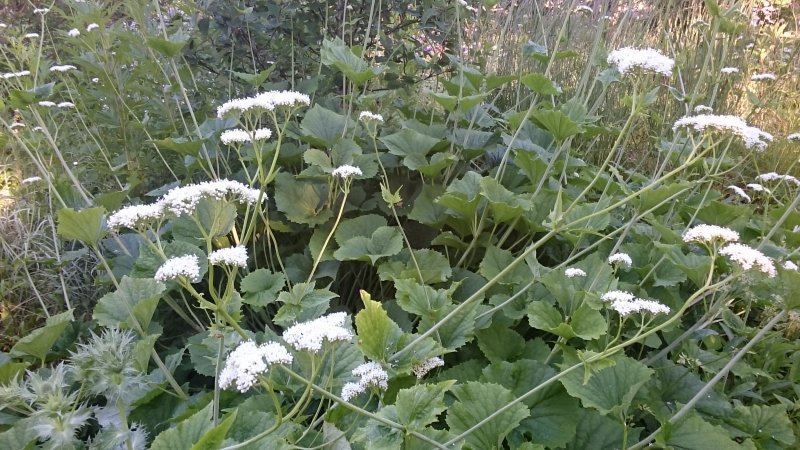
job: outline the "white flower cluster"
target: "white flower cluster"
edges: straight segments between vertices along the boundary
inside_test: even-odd
[[[623,75],[637,67],[642,69],[652,71],[667,76],[671,75],[674,64],[674,60],[660,53],[656,50],[650,48],[642,49],[638,49],[630,47],[626,47],[610,52],[607,60],[609,64],[613,64],[617,69]]]
[[[331,175],[335,177],[346,178],[355,176],[359,176],[363,175],[363,174],[360,168],[350,165],[343,165],[338,167],[332,171]]]
[[[216,250],[209,254],[208,259],[209,264],[216,265],[222,265],[235,266],[245,268],[247,265],[248,256],[246,247],[242,246],[236,246]]]
[[[720,72],[724,74],[736,74],[740,72],[740,71],[738,68],[734,67],[725,67],[721,69]]]
[[[359,381],[355,383],[351,382],[346,383],[343,387],[341,396],[344,401],[349,401],[356,396],[366,391],[370,387],[376,387],[385,391],[388,387],[388,373],[376,362],[371,361],[362,364],[352,370],[352,375],[360,377]]]
[[[49,12],[51,10],[48,8],[35,8],[33,11],[34,14],[41,14],[43,15]]]
[[[800,268],[798,265],[793,262],[789,260],[786,260],[783,265],[784,269],[796,271]]]
[[[786,139],[790,141],[800,141],[800,133],[793,133],[786,136]]]
[[[75,104],[71,102],[65,101],[57,104],[57,107],[62,108],[74,108],[75,106]]]
[[[33,177],[29,177],[22,180],[21,181],[22,184],[28,184],[36,182],[42,180],[42,178],[38,176],[31,176]]]
[[[250,111],[262,112],[263,111],[271,111],[280,106],[292,107],[300,105],[310,106],[310,99],[308,95],[303,94],[293,91],[268,91],[252,97],[231,100],[226,102],[217,109],[217,114],[220,119],[229,116],[235,117],[243,113]]]
[[[763,186],[763,185],[756,183],[750,183],[746,185],[746,187],[756,192],[764,192],[771,195],[771,191]]]
[[[250,142],[254,140],[264,140],[269,139],[272,135],[271,129],[266,128],[256,129],[252,134],[242,129],[237,129],[227,130],[222,133],[220,137],[221,141],[226,145],[230,145],[232,143],[243,143]]]
[[[51,72],[66,72],[68,71],[78,69],[73,65],[54,65],[56,66],[52,66],[49,70]]]
[[[714,109],[710,107],[705,105],[698,105],[694,108],[694,112],[698,114],[707,113],[712,113]]]
[[[235,385],[236,389],[243,393],[249,390],[257,381],[258,375],[266,372],[271,364],[292,364],[293,357],[286,348],[276,342],[270,342],[259,346],[252,341],[247,341],[241,344],[228,355],[224,366],[219,375],[218,383],[220,388],[224,389]]]
[[[745,270],[749,270],[755,267],[760,271],[766,274],[771,278],[776,276],[776,269],[772,260],[761,252],[744,244],[732,243],[721,249],[720,254],[727,256],[732,260],[736,262]]]
[[[625,291],[613,290],[615,291],[610,291],[606,293],[601,296],[601,300],[608,302],[623,301],[632,302],[636,297],[632,294]]]
[[[695,242],[700,243],[712,243],[717,242],[724,243],[737,242],[739,239],[739,234],[730,228],[713,225],[702,224],[691,228],[683,233],[683,241],[687,243]]]
[[[99,25],[96,23],[91,23],[86,27],[86,31],[89,32],[90,32],[95,29],[99,28]]]
[[[569,278],[581,277],[585,277],[587,275],[585,271],[579,268],[567,268],[565,271],[565,275]]]
[[[7,73],[2,74],[0,77],[7,80],[9,79],[21,77],[30,75],[31,72],[28,70],[23,70],[23,71]]]
[[[785,175],[774,172],[770,172],[761,174],[756,177],[756,180],[761,181],[767,182],[776,181],[784,181],[795,184],[796,186],[800,186],[800,180],[793,176],[789,175]]]
[[[72,28],[74,29],[69,30],[67,34],[71,37],[77,37],[81,34],[79,30],[76,28]]]
[[[433,369],[437,367],[441,367],[445,364],[443,358],[436,356],[438,357],[433,357],[421,362],[414,365],[411,370],[416,376],[418,380],[422,378]]]
[[[192,282],[197,282],[200,278],[199,258],[195,255],[184,255],[182,256],[169,258],[161,265],[154,275],[154,279],[158,281],[164,281],[178,278],[179,276],[183,276],[187,278]]]
[[[610,308],[614,310],[624,317],[633,313],[650,313],[654,315],[661,314],[669,314],[670,308],[656,301],[636,298],[633,294],[623,291],[610,291],[603,295],[601,299],[611,303]]]
[[[38,102],[39,107],[40,106],[51,108],[51,107],[55,107],[57,106],[55,102],[49,101],[42,101]]]
[[[8,127],[12,130],[14,130],[20,128],[25,128],[26,126],[24,123],[20,122],[14,122]]]
[[[344,327],[347,317],[346,313],[341,312],[329,314],[313,320],[293,325],[284,332],[282,338],[292,347],[297,350],[315,353],[321,350],[324,341],[332,342],[339,341],[349,341],[353,336],[352,332]]]
[[[26,38],[32,39],[39,38],[40,35],[37,33],[27,33],[27,34],[23,36]]]
[[[257,189],[252,189],[240,182],[224,179],[215,181],[203,182],[175,188],[170,191],[153,204],[145,205],[133,205],[124,207],[110,216],[107,223],[111,229],[118,229],[122,227],[133,228],[138,225],[142,225],[163,217],[168,213],[177,216],[192,213],[202,198],[209,198],[222,199],[231,197],[239,202],[252,205],[257,202],[261,191]],[[262,201],[267,199],[264,195]]]
[[[608,264],[618,264],[627,268],[631,267],[633,263],[631,257],[625,253],[620,252],[613,254],[608,257]]]
[[[384,119],[382,115],[373,113],[368,111],[362,111],[359,116],[359,120],[361,120],[367,122],[369,121],[384,122]]]
[[[751,197],[742,189],[740,187],[733,185],[732,185],[727,187],[727,188],[731,190],[741,198],[747,202],[748,204],[752,201]]]
[[[698,115],[684,117],[675,122],[673,126],[673,130],[683,127],[691,128],[696,131],[701,132],[709,128],[721,131],[728,131],[738,136],[743,140],[746,147],[751,148],[755,147],[759,151],[763,151],[767,145],[767,141],[772,141],[774,136],[755,127],[748,126],[745,121],[738,117],[730,115]]]
[[[754,81],[773,81],[777,80],[777,76],[775,74],[771,73],[763,73],[759,74],[755,74],[751,76],[751,80]]]
[[[574,11],[575,13],[582,12],[586,12],[591,14],[593,13],[593,9],[589,6],[585,5],[581,5],[577,7],[576,7]]]

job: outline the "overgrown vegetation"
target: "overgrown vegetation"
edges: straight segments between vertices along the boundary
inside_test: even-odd
[[[0,170],[0,324],[4,329],[0,362],[0,448],[180,449],[185,448],[488,449],[795,448],[800,410],[798,215],[796,8],[791,2],[666,0],[662,2],[283,2],[100,2],[69,0],[48,5],[27,4],[1,25]]]

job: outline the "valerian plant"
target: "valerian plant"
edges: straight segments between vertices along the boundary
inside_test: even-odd
[[[132,177],[113,171],[114,154],[97,150],[111,170],[103,182],[117,183],[122,196],[110,199],[93,192],[59,146],[64,120],[86,123],[91,97],[64,80],[42,88],[42,68],[9,65],[4,88],[19,112],[14,122],[2,121],[16,147],[29,156],[58,206],[58,235],[94,257],[109,291],[91,307],[91,321],[76,322],[71,308],[21,340],[0,360],[0,399],[5,415],[0,447],[168,449],[194,448],[511,449],[674,448],[790,448],[796,444],[797,372],[792,368],[798,335],[797,266],[799,181],[787,170],[743,177],[759,152],[769,152],[776,138],[739,116],[695,108],[681,83],[686,62],[657,50],[622,46],[588,64],[579,84],[598,92],[556,82],[555,62],[570,57],[557,47],[567,41],[568,15],[552,48],[529,42],[524,49],[538,69],[501,77],[451,55],[451,74],[410,97],[386,86],[402,70],[338,39],[324,39],[318,69],[342,82],[340,92],[301,91],[268,74],[242,94],[216,94],[217,108],[191,100],[191,67],[179,68],[192,18],[169,27],[161,11],[130,7],[146,44],[130,46],[162,64],[154,74],[168,79],[178,110],[164,108],[151,114],[176,114],[183,127],[147,137],[148,144],[183,156],[158,158],[174,179],[141,196],[134,193]],[[81,71],[113,69],[107,37],[125,38],[92,22],[62,33],[87,47],[86,64],[54,70],[90,87]],[[637,133],[666,101],[687,110],[663,122],[647,166],[627,163]],[[440,7],[467,30],[479,26],[484,9],[464,2]],[[113,89],[105,94],[149,129],[125,97]],[[736,23],[707,2],[715,28]],[[504,111],[499,102],[506,90],[516,90],[517,104]],[[604,117],[604,101],[619,103],[625,115]],[[67,92],[72,106],[57,106]],[[148,26],[163,33],[149,37]]]

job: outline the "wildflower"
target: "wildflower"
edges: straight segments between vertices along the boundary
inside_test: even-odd
[[[736,242],[739,240],[739,234],[729,228],[714,225],[700,224],[686,231],[683,235],[683,241],[687,243],[695,242],[700,243],[708,243],[719,242],[723,243]]]
[[[565,275],[569,278],[580,277],[584,277],[586,276],[586,272],[581,269],[577,268],[567,268],[565,271]]]
[[[619,300],[613,301],[610,307],[621,315],[626,316],[635,313],[649,313],[654,315],[661,314],[667,314],[670,312],[670,308],[656,301],[641,299],[635,299],[631,301]]]
[[[158,281],[164,281],[178,278],[180,276],[186,277],[192,282],[197,282],[200,278],[199,258],[195,255],[184,255],[182,256],[169,258],[161,265],[154,275],[154,279]]]
[[[756,177],[756,180],[768,182],[773,181],[783,181],[790,182],[796,185],[800,185],[800,180],[793,176],[789,175],[785,175],[779,174],[775,172],[768,172],[770,173],[761,174]]]
[[[55,107],[56,105],[56,103],[51,101],[41,101],[37,103],[39,106],[48,107]]]
[[[363,175],[363,174],[360,168],[350,165],[342,165],[332,171],[331,175],[335,177],[346,178],[355,176],[359,176]]]
[[[79,30],[76,28],[69,30],[68,33],[67,33],[69,37],[77,37],[81,34]]]
[[[790,141],[800,141],[800,133],[793,133],[786,136],[786,139]]]
[[[8,127],[12,130],[20,128],[24,128],[27,126],[23,123],[19,122],[14,122]]]
[[[222,265],[237,266],[243,268],[247,267],[247,262],[248,256],[246,247],[240,246],[232,247],[219,249],[212,252],[208,257],[209,264],[218,265]]]
[[[352,374],[360,378],[357,383],[346,383],[343,387],[341,396],[344,401],[349,401],[356,396],[364,392],[370,387],[376,387],[382,390],[388,389],[388,373],[376,362],[371,361],[362,364],[352,370]]]
[[[310,105],[310,99],[307,95],[292,91],[269,91],[249,98],[235,99],[226,102],[217,109],[217,114],[220,119],[229,116],[234,117],[246,112],[251,111],[259,112],[264,111],[272,111],[278,106],[293,107],[301,105]]]
[[[36,182],[42,180],[42,178],[38,176],[32,176],[34,177],[29,177],[22,180],[21,181],[22,184],[28,184]]]
[[[226,145],[230,145],[232,143],[240,143],[251,142],[252,139],[259,140],[265,140],[271,137],[272,134],[270,129],[266,128],[256,129],[252,136],[247,131],[240,129],[225,130],[220,137],[221,141]]]
[[[112,425],[108,424],[103,426],[98,418],[98,423],[102,428],[98,434],[91,440],[90,448],[117,449],[146,450],[149,438],[149,434],[142,424],[138,423],[132,423],[127,430],[122,427],[120,419]],[[94,408],[96,417],[98,410],[103,408]]]
[[[99,28],[99,25],[96,23],[91,23],[86,27],[86,31],[89,32],[90,32],[95,29]]]
[[[41,14],[43,15],[49,12],[51,10],[48,8],[36,8],[33,10],[33,14]]]
[[[259,375],[266,372],[272,364],[292,364],[293,357],[284,346],[278,343],[271,342],[258,346],[252,341],[246,341],[240,345],[228,355],[224,366],[219,375],[218,383],[221,388],[225,389],[235,384],[236,389],[243,393],[249,390],[257,381]]]
[[[608,257],[608,264],[619,264],[629,269],[632,265],[632,260],[630,256],[626,253],[618,252]]]
[[[698,105],[694,108],[694,112],[698,114],[705,113],[709,113],[714,112],[712,108],[705,105]]]
[[[425,361],[416,364],[411,368],[412,372],[416,375],[417,379],[421,379],[434,368],[444,366],[444,361],[440,356],[430,358]]]
[[[266,200],[266,195],[262,195],[258,189],[252,189],[245,185],[235,181],[223,179],[221,180],[198,183],[172,189],[159,200],[164,206],[164,210],[178,216],[192,213],[201,199],[206,198],[223,199],[231,196],[238,202],[252,205],[257,202],[261,195],[262,201]]]
[[[750,183],[746,185],[746,187],[752,189],[753,191],[760,192],[764,192],[771,195],[771,191],[762,185],[758,183]]]
[[[773,139],[772,135],[755,127],[748,126],[745,121],[738,117],[729,115],[696,115],[698,116],[684,117],[676,121],[673,126],[673,130],[683,127],[691,128],[698,132],[702,132],[708,128],[715,129],[719,131],[729,131],[741,138],[747,148],[751,148],[755,147],[757,151],[762,151],[767,147],[767,142]]]
[[[579,5],[574,11],[575,13],[584,12],[591,14],[593,13],[593,11],[591,7],[586,5]]]
[[[751,197],[742,189],[737,186],[733,185],[732,185],[727,187],[727,188],[731,190],[748,203],[752,201]]]
[[[344,327],[347,316],[344,312],[330,314],[310,321],[297,324],[290,327],[283,333],[283,339],[291,346],[297,350],[308,351],[315,353],[320,350],[324,341],[332,342],[339,341],[347,341],[354,337],[352,333]]]
[[[37,126],[33,128],[33,131],[37,131],[42,132],[45,130],[42,127],[38,126]]]
[[[789,260],[788,260],[784,262],[783,267],[784,269],[796,271],[799,269],[798,265],[793,262]]]
[[[61,102],[57,104],[57,107],[62,108],[74,108],[75,106],[75,104],[71,102],[65,101],[66,102]]]
[[[734,67],[725,67],[720,70],[721,73],[726,74],[735,74],[740,72],[740,70],[738,68]]]
[[[775,74],[769,73],[763,73],[759,74],[755,74],[751,76],[751,80],[754,81],[773,81],[777,80],[777,76]]]
[[[97,77],[95,77],[90,80],[94,83],[97,83],[101,80]]]
[[[384,123],[384,119],[382,115],[373,113],[368,111],[362,111],[359,116],[359,120],[361,120],[367,122],[372,121]]]
[[[57,66],[53,66],[48,70],[51,72],[57,71],[58,72],[66,72],[70,70],[74,70],[78,68],[72,65],[55,65]]]
[[[743,270],[749,270],[755,267],[760,271],[768,275],[771,278],[776,276],[776,270],[774,264],[771,259],[764,255],[763,253],[744,244],[732,243],[721,249],[720,254],[727,256],[732,260],[736,262],[741,266]]]
[[[30,75],[30,71],[26,70],[22,70],[24,71],[9,73],[4,73],[2,76],[3,79],[9,79],[21,77]]]
[[[133,205],[127,206],[110,215],[107,221],[107,226],[113,230],[117,230],[123,227],[132,229],[159,219],[163,216],[164,211],[162,203],[158,203],[143,205]]]
[[[622,301],[631,302],[637,298],[632,294],[625,291],[613,290],[615,291],[610,291],[606,293],[601,296],[601,300],[608,302]]]
[[[27,34],[23,36],[26,38],[32,39],[39,38],[40,35],[37,33],[27,33]]]
[[[648,48],[646,49],[638,49],[630,47],[627,47],[615,50],[610,53],[607,60],[609,64],[613,64],[622,75],[637,67],[646,70],[652,71],[667,76],[671,75],[675,60],[663,55],[656,50]]]

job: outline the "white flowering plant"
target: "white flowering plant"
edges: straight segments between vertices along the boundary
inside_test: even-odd
[[[529,6],[466,2],[425,4],[292,2],[247,9],[224,0],[203,4],[121,2],[122,15],[91,2],[69,1],[31,9],[32,22],[0,26],[9,56],[0,65],[1,106],[14,109],[0,120],[3,141],[24,164],[12,191],[53,217],[45,233],[55,249],[46,255],[59,289],[40,290],[32,271],[40,263],[21,252],[0,256],[28,275],[23,284],[46,316],[30,334],[18,330],[0,355],[0,448],[211,448],[490,449],[793,448],[798,446],[796,357],[799,315],[800,184],[795,163],[774,163],[775,149],[795,145],[796,124],[767,120],[793,74],[784,51],[745,56],[731,52],[762,31],[740,30],[741,17],[707,0],[686,26],[659,15],[670,41],[660,41],[637,15],[655,11],[581,5],[524,12]],[[506,26],[539,22],[528,42],[509,54],[500,37],[523,35]],[[74,276],[60,269],[77,260],[86,261],[84,290],[70,285]],[[1,264],[0,293],[14,295],[8,268]],[[3,253],[17,236],[2,229]],[[3,301],[0,321],[16,312]]]

